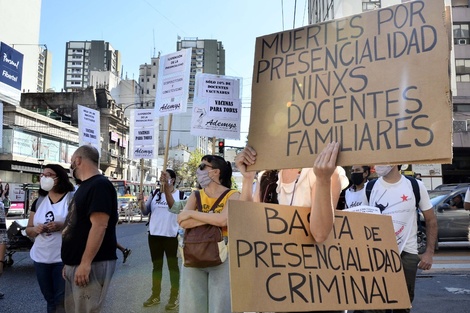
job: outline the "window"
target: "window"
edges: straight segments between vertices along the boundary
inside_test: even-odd
[[[155,91],[155,84],[153,84],[153,88]]]
[[[470,82],[470,59],[457,59],[455,60],[456,70],[456,81],[459,82]]]
[[[363,12],[372,10],[381,8],[381,0],[362,0],[362,10]]]
[[[453,24],[453,28],[454,44],[457,45],[465,45],[470,44],[470,24],[466,23],[460,23],[458,24]]]

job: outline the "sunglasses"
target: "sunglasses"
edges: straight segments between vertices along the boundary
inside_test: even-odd
[[[203,163],[202,163],[197,167],[201,170],[203,170],[207,167],[213,168],[213,166]]]

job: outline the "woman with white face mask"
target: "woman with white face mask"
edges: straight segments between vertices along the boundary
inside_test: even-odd
[[[227,225],[228,209],[227,204],[228,200],[239,200],[239,191],[231,189],[232,170],[231,164],[218,155],[207,155],[201,158],[201,162],[196,171],[197,181],[201,189],[191,194],[183,211],[179,213],[178,218],[179,226],[187,230],[205,224],[221,227],[223,236],[228,238],[229,232]],[[180,290],[181,290],[180,303],[180,312],[231,312],[229,265],[227,259],[220,264],[208,267],[182,267]],[[195,196],[198,191],[199,197]]]
[[[64,312],[64,296],[65,282],[62,276],[62,272],[63,264],[61,258],[61,254],[62,236],[61,231],[67,215],[69,203],[73,196],[74,187],[70,181],[67,172],[62,166],[54,164],[49,164],[44,167],[43,172],[40,176],[40,182],[39,197],[33,202],[26,231],[28,236],[35,239],[30,255],[33,260],[39,285],[42,293],[47,303],[47,312]]]

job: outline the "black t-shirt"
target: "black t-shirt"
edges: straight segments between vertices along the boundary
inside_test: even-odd
[[[103,175],[96,175],[82,182],[80,186],[77,190],[69,206],[69,211],[62,234],[63,239],[61,251],[62,262],[67,265],[79,265],[86,246],[88,235],[92,225],[90,219],[90,215],[94,212],[103,212],[109,215],[108,223],[102,244],[93,261],[94,262],[117,259],[116,250],[116,224],[118,220],[117,211],[117,196],[115,188],[109,180]]]

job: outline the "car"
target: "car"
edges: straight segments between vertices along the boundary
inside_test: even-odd
[[[451,191],[459,189],[465,187],[467,188],[470,187],[470,183],[457,183],[453,184],[444,184],[440,185],[433,189],[434,190],[444,190]]]
[[[438,228],[438,242],[458,242],[469,241],[470,213],[463,208],[453,209],[452,207],[454,197],[460,195],[464,200],[468,186],[460,186],[450,190],[446,189],[428,191],[437,220]],[[418,242],[420,253],[422,253],[425,248],[425,244],[426,240],[425,235],[425,222],[424,217],[421,212],[418,227]],[[437,242],[436,247],[438,248]]]

